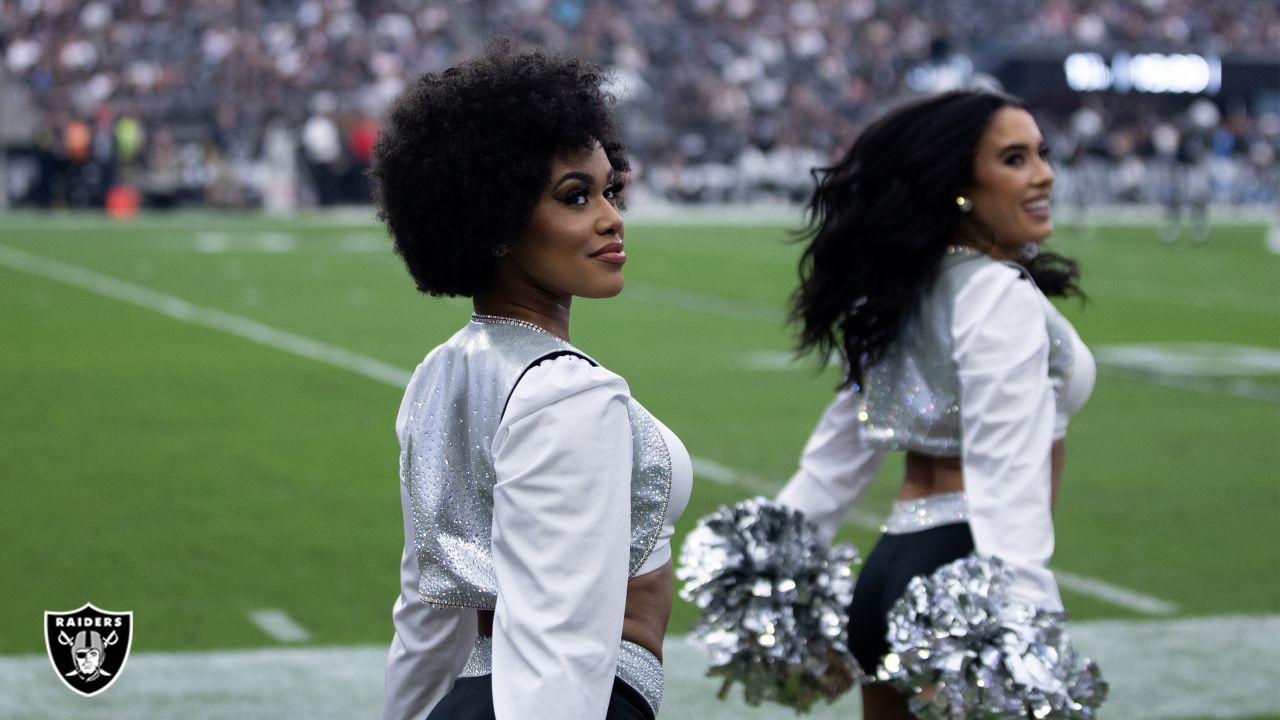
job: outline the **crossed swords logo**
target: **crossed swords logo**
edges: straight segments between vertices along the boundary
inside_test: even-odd
[[[71,671],[63,674],[68,677],[78,676],[89,682],[100,677],[108,677],[112,675],[101,667],[105,654],[106,648],[115,645],[119,640],[117,632],[113,631],[104,639],[98,631],[85,631],[81,630],[73,640],[64,630],[59,632],[58,641],[60,645],[70,646],[75,665]]]

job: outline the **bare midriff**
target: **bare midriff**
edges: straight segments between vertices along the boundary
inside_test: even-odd
[[[672,563],[668,562],[657,570],[629,579],[622,632],[622,639],[638,644],[661,660],[664,636],[671,612],[674,591]],[[493,635],[494,611],[477,610],[478,635],[489,637]]]
[[[671,613],[674,590],[674,579],[672,562],[668,562],[657,570],[629,579],[622,634],[622,638],[640,645],[661,660],[663,639]]]
[[[964,481],[961,459],[957,457],[936,457],[909,451],[906,456],[904,479],[898,498],[903,501],[916,500],[934,495],[964,491]],[[1065,458],[1065,440],[1054,440],[1051,450],[1051,500],[1056,504]]]

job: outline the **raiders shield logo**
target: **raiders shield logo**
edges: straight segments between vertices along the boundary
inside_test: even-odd
[[[46,647],[55,672],[69,689],[86,697],[97,695],[112,685],[123,671],[131,648],[132,632],[132,612],[111,612],[102,610],[87,603],[79,609],[67,612],[45,612],[45,633]]]

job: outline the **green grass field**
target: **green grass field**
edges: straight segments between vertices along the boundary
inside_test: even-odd
[[[401,391],[394,383],[280,349],[285,332],[408,371],[468,318],[469,303],[419,296],[373,222],[317,216],[286,220],[248,216],[178,215],[112,223],[85,216],[0,215],[0,546],[0,656],[43,654],[42,613],[84,604],[136,613],[133,652],[270,647],[277,644],[247,617],[256,608],[281,608],[322,647],[388,642],[401,540],[394,417]],[[1058,545],[1054,568],[1163,602],[1165,617],[1280,614],[1280,257],[1266,249],[1264,225],[1223,224],[1206,245],[1164,245],[1150,226],[1103,226],[1088,234],[1065,227],[1050,245],[1081,260],[1089,302],[1061,306],[1100,359],[1100,377],[1090,403],[1071,425],[1066,478],[1056,513]],[[784,366],[792,335],[782,321],[798,252],[781,225],[680,225],[634,222],[628,226],[627,290],[618,299],[575,302],[572,340],[627,379],[634,395],[678,434],[696,458],[730,468],[750,483],[698,478],[676,542],[705,512],[786,480],[837,379],[833,369],[819,375],[812,362]],[[1064,583],[1064,599],[1075,620],[1136,619],[1150,613]],[[861,506],[875,516],[887,510],[901,465],[892,461]],[[263,343],[208,326],[222,322],[252,334],[248,320],[279,332]],[[671,629],[683,633],[692,620],[691,607],[678,602]],[[874,532],[852,523],[844,533],[866,551]]]

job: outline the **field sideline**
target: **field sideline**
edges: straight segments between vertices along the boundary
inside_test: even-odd
[[[376,717],[381,700],[383,645],[140,654],[129,661],[128,681],[89,702],[69,694],[50,675],[48,659],[40,656],[0,657],[0,675],[11,688],[0,696],[0,717],[30,720],[125,720],[180,716],[194,720],[273,720],[286,717],[332,720]],[[1096,621],[1077,624],[1072,633],[1077,645],[1101,663],[1114,687],[1102,717],[1132,720],[1185,720],[1210,717],[1260,720],[1280,705],[1280,689],[1273,680],[1280,653],[1273,640],[1280,631],[1280,615],[1160,621]],[[667,680],[662,718],[677,720],[786,720],[796,713],[776,705],[748,706],[741,699],[741,686],[736,686],[725,701],[715,699],[720,683],[700,676],[705,666],[700,651],[678,638],[669,638],[664,651]],[[850,694],[833,705],[818,705],[808,717],[818,720],[847,720],[858,715],[859,699]],[[1207,667],[1237,668],[1230,684],[1203,669]]]
[[[0,667],[43,652],[39,614],[83,604],[136,611],[138,660],[163,650],[349,645],[362,658],[385,640],[398,536],[398,515],[390,421],[404,378],[423,353],[466,318],[466,302],[418,299],[375,225],[319,218],[167,217],[111,225],[85,218],[0,217],[0,370],[11,400],[0,414],[0,475],[13,501],[0,510],[0,540],[13,549],[0,568],[25,588],[0,603]],[[1073,430],[1055,557],[1069,608],[1084,627],[1185,628],[1216,618],[1253,618],[1271,628],[1280,609],[1280,476],[1280,259],[1265,248],[1265,225],[1220,225],[1208,245],[1163,247],[1150,227],[1063,228],[1054,244],[1082,260],[1090,303],[1062,306],[1099,356],[1103,378]],[[791,364],[782,313],[797,251],[779,225],[633,223],[629,228],[628,290],[617,301],[580,303],[575,310],[575,341],[627,377],[635,394],[682,437],[699,460],[694,498],[679,531],[719,504],[779,486],[830,392],[834,375]],[[1278,717],[1280,702],[1255,687],[1206,707],[1149,717]],[[894,488],[881,481],[843,534],[866,549]],[[278,639],[250,613],[275,607],[303,632]],[[0,671],[0,696],[12,694],[17,675]],[[1275,679],[1280,658],[1253,659]],[[690,608],[680,606],[672,630],[688,626]],[[207,717],[242,716],[214,704]],[[127,675],[112,691],[126,698]]]

